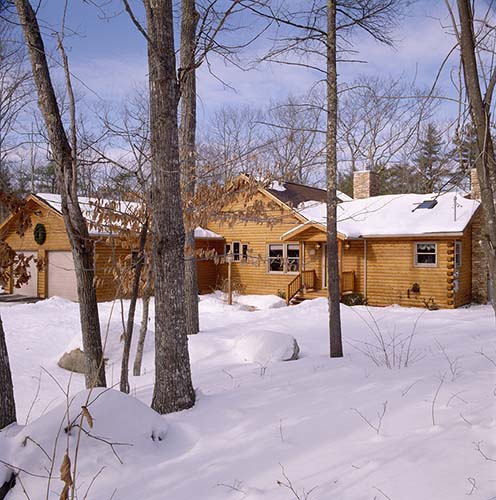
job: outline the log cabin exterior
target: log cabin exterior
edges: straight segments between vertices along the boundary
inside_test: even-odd
[[[21,237],[15,232],[14,216],[8,217],[0,226],[0,237],[15,251],[42,260],[44,264],[38,269],[34,262],[31,262],[29,270],[31,277],[28,283],[15,290],[11,281],[7,285],[7,293],[14,293],[31,297],[45,298],[60,296],[77,302],[77,291],[74,267],[69,241],[61,211],[59,195],[41,194],[39,195],[29,195],[27,199],[28,209],[31,213],[31,228]],[[110,238],[106,233],[90,229],[90,236],[94,245],[97,301],[110,301],[119,296],[119,284],[115,274],[115,262],[131,258],[132,250],[117,236]],[[216,266],[212,260],[205,259],[198,261],[198,276],[199,290],[204,293],[210,291],[216,279]],[[195,232],[196,249],[223,251],[223,239],[210,231],[198,228]],[[81,197],[80,202],[86,218],[91,211],[89,200]],[[36,229],[42,227],[45,235],[42,242],[35,235]]]
[[[487,273],[480,249],[482,215],[477,201],[456,193],[429,195],[400,195],[374,196],[377,185],[371,172],[359,172],[355,180],[355,200],[338,192],[338,242],[341,291],[343,295],[358,294],[372,306],[385,306],[396,304],[406,306],[454,308],[471,302],[487,300]],[[230,268],[234,290],[247,294],[278,294],[289,303],[293,298],[327,297],[326,262],[325,190],[287,182],[260,186],[248,201],[241,193],[235,202],[224,208],[226,212],[250,212],[247,206],[264,206],[263,214],[257,217],[252,215],[229,223],[222,217],[210,220],[205,229],[198,228],[195,235],[197,249],[212,251],[222,259],[201,258],[197,261],[199,293],[207,293],[224,285]],[[22,239],[14,232],[8,218],[0,227],[0,232],[12,248],[19,252],[31,252],[45,261],[45,267],[31,270],[34,277],[22,293],[43,298],[58,295],[77,301],[68,239],[56,195],[31,195],[28,200],[32,207],[32,228],[42,223],[47,233],[43,244],[36,243],[32,229]],[[97,232],[91,234],[95,247],[95,269],[97,276],[97,296],[99,301],[115,299],[117,286],[111,267],[112,258],[129,256],[130,250],[120,245],[118,236],[110,246],[108,239]]]
[[[413,307],[454,308],[470,303],[486,284],[483,278],[478,285],[473,278],[473,252],[480,237],[480,217],[479,202],[457,193],[375,196],[371,191],[376,185],[372,172],[359,172],[355,181],[355,192],[359,198],[354,200],[339,193],[341,201],[338,208],[338,238],[341,294],[359,294],[369,305],[386,306],[394,304]],[[225,238],[225,253],[233,254],[231,270],[235,290],[249,294],[279,294],[289,303],[294,296],[309,298],[327,296],[326,277],[326,262],[325,191],[291,183],[275,183],[261,189],[251,203],[264,202],[269,206],[264,220],[242,221],[233,225],[226,224],[221,220],[211,220],[207,227]],[[240,198],[239,205],[229,206],[227,210],[243,209],[246,200]],[[218,273],[225,278],[227,274],[227,264],[220,264]]]

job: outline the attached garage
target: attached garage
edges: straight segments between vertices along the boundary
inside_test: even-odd
[[[24,284],[19,288],[14,290],[14,292],[20,295],[30,297],[38,297],[37,285],[38,287],[38,273],[37,269],[36,264],[32,259],[29,264],[28,273],[29,271],[30,277],[28,283]],[[26,257],[32,256],[34,260],[38,257],[38,253],[33,251],[21,251],[17,254],[22,254]]]
[[[28,195],[27,206],[31,213],[31,226],[21,237],[16,228],[17,214],[11,214],[0,226],[0,239],[6,242],[13,250],[38,257],[41,265],[39,272],[34,263],[30,269],[32,278],[20,291],[14,290],[12,280],[6,286],[8,293],[22,293],[23,295],[42,298],[57,296],[74,301],[78,301],[75,267],[70,249],[70,245],[62,213],[60,196],[53,194]],[[90,237],[94,246],[94,266],[97,301],[109,301],[123,295],[120,284],[119,269],[115,267],[115,262],[127,263],[131,261],[131,249],[128,242],[120,239],[118,234],[110,243],[108,239],[108,230],[104,227],[102,233],[98,231],[94,223],[97,217],[94,213],[94,207],[89,199],[81,197],[80,202],[84,216],[91,222]],[[217,266],[214,259],[203,258],[198,261],[198,280],[200,292],[208,292],[215,286]],[[205,229],[197,228],[195,234],[198,249],[206,250],[216,250],[218,254],[222,254],[224,250],[223,238],[217,234]],[[127,210],[124,204],[122,211]]]
[[[70,251],[47,251],[47,281],[48,297],[57,296],[65,298],[74,301],[78,301],[76,277],[74,263],[72,255]]]

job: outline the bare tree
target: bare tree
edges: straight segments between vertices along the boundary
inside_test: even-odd
[[[38,104],[44,120],[56,171],[62,202],[62,212],[72,251],[76,274],[83,345],[86,364],[85,378],[87,387],[102,386],[106,385],[98,309],[94,279],[94,250],[86,222],[79,206],[77,188],[77,175],[78,167],[75,104],[67,60],[62,43],[63,36],[59,38],[59,47],[62,57],[70,106],[70,140],[67,135],[62,120],[59,106],[51,79],[44,46],[35,12],[28,0],[16,0],[15,3],[29,53],[34,81],[38,92]]]
[[[339,307],[340,293],[336,215],[337,199],[336,195],[337,177],[337,118],[338,102],[337,63],[347,59],[354,50],[351,36],[356,29],[363,30],[378,42],[392,44],[391,31],[397,21],[401,0],[337,0],[317,1],[308,6],[274,0],[270,2],[261,2],[251,7],[258,15],[273,20],[280,28],[273,46],[262,60],[311,68],[321,74],[326,84],[326,168],[327,202],[327,242],[330,345],[331,357],[339,357],[343,355],[342,348],[340,311]]]
[[[196,9],[196,0],[182,0],[181,7],[181,31],[179,81],[181,94],[180,119],[180,152],[183,198],[185,202],[185,220],[187,228],[185,246],[185,285],[186,331],[188,335],[195,334],[199,332],[198,284],[194,228],[188,222],[188,214],[193,208],[188,201],[192,201],[195,192],[196,176],[196,117],[197,113],[196,72],[197,26],[200,16]]]
[[[22,138],[19,128],[23,112],[31,101],[31,82],[30,73],[26,68],[26,54],[25,47],[19,42],[15,25],[10,18],[8,11],[4,11],[2,17],[7,16],[7,19],[2,19],[0,23],[0,189],[6,191],[10,186],[10,181],[14,181],[14,175],[8,175],[12,168],[13,155],[19,148]],[[0,203],[0,222],[9,214],[5,206]]]
[[[338,141],[342,153],[341,162],[350,166],[351,171],[369,169],[379,172],[398,159],[398,155],[407,151],[412,152],[415,147],[420,125],[431,116],[435,101],[424,99],[427,92],[399,79],[377,77],[361,76],[340,90]]]
[[[206,132],[202,135],[198,153],[199,169],[197,178],[203,182],[226,182],[243,172],[248,173],[256,173],[266,168],[265,159],[265,153],[267,138],[261,127],[264,117],[261,111],[248,106],[223,106],[214,112],[206,127]]]
[[[172,0],[144,0],[147,22],[146,38],[148,43],[149,85],[150,98],[151,168],[152,177],[151,188],[152,246],[155,286],[155,382],[152,407],[160,413],[167,413],[191,407],[196,399],[192,384],[186,332],[186,323],[184,277],[184,254],[185,236],[183,220],[180,181],[180,169],[177,119],[179,95],[174,46]]]
[[[483,244],[489,267],[491,292],[493,307],[496,311],[496,161],[494,146],[494,131],[491,121],[491,109],[493,105],[493,96],[496,83],[496,68],[494,64],[494,32],[495,26],[492,6],[481,6],[479,16],[475,17],[472,3],[468,0],[457,0],[458,23],[450,3],[446,2],[452,18],[453,26],[459,45],[463,72],[463,76],[472,119],[476,134],[479,153],[476,160],[477,172],[481,188],[481,197],[484,219],[484,240]],[[481,90],[484,84],[486,91]]]
[[[327,115],[326,138],[326,177],[327,199],[327,227],[328,277],[329,328],[330,350],[330,357],[343,357],[340,306],[340,286],[338,258],[337,207],[337,126],[338,104],[337,69],[336,12],[336,0],[328,0],[327,5],[326,63],[327,83]]]
[[[313,184],[321,178],[322,171],[325,166],[325,127],[322,123],[322,110],[326,108],[318,101],[320,96],[310,95],[299,98],[290,95],[283,101],[272,103],[265,119],[268,126],[266,156],[274,176],[289,181],[305,184]]]

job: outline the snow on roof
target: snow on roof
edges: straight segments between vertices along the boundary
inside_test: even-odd
[[[431,234],[450,233],[460,233],[465,229],[479,205],[478,201],[465,198],[464,193],[448,192],[441,194],[410,194],[386,195],[348,201],[340,203],[337,210],[338,225],[338,232],[349,238],[388,236],[427,236]],[[297,212],[311,222],[326,224],[326,204],[318,201],[308,201],[298,205]],[[427,200],[437,200],[432,208],[418,208],[420,204]]]
[[[194,235],[195,238],[212,239],[224,239],[224,237],[210,230],[202,228],[203,227],[197,226],[199,227],[195,228]]]
[[[276,191],[284,191],[286,190],[285,186],[277,181],[272,181],[268,188],[269,189]]]
[[[338,190],[336,190],[336,195],[339,200],[343,202],[348,201],[352,201],[353,199],[353,198],[346,194]]]
[[[129,213],[130,215],[136,212],[140,205],[139,203],[126,201],[119,201],[116,209],[112,200],[83,197],[77,197],[84,217],[90,224],[96,224],[98,215],[96,212],[97,203],[101,206],[110,205],[112,202],[111,210],[116,210],[122,213]],[[41,199],[58,212],[62,214],[61,201],[61,196],[57,194],[45,193],[39,193],[35,195]],[[212,231],[200,227],[196,227],[194,233],[195,238],[212,239],[223,239],[223,237]],[[104,227],[96,228],[94,226],[90,228],[90,234],[108,234]]]

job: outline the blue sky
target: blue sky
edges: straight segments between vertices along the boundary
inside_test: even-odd
[[[96,103],[108,100],[118,101],[125,98],[135,86],[146,86],[147,77],[146,48],[145,42],[122,9],[120,0],[115,0],[105,8],[106,15],[94,6],[81,0],[70,0],[67,16],[67,27],[78,33],[66,38],[66,44],[73,74],[93,92],[85,91],[88,98],[92,96]],[[411,81],[415,79],[419,85],[430,86],[442,61],[454,43],[453,37],[445,33],[443,26],[448,24],[446,8],[442,0],[419,0],[410,7],[394,35],[396,43],[394,48],[383,46],[362,35],[355,38],[355,45],[366,64],[342,64],[339,70],[341,83],[348,82],[361,74],[402,77]],[[268,106],[271,100],[283,98],[289,94],[297,95],[306,93],[320,76],[308,69],[272,64],[263,64],[250,71],[243,71],[225,63],[217,58],[212,58],[212,66],[217,74],[235,90],[225,86],[208,73],[205,66],[198,73],[198,87],[200,102],[200,113],[204,117],[223,104],[242,104]],[[53,29],[60,30],[64,1],[60,0],[42,0],[39,15],[42,26],[49,26]],[[261,40],[243,53],[245,59],[254,59],[270,45],[270,40]],[[449,71],[457,62],[454,58],[441,77],[441,86],[446,93],[450,92]],[[50,30],[44,29],[48,40]]]

